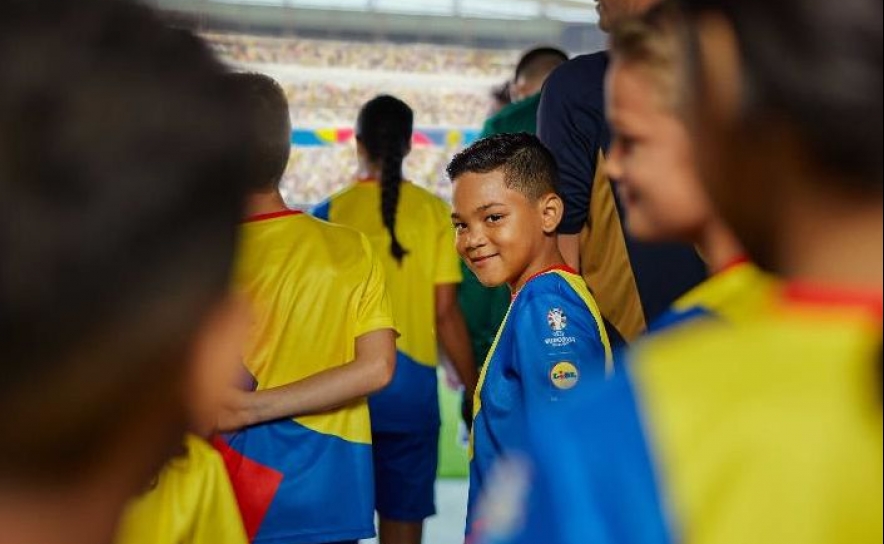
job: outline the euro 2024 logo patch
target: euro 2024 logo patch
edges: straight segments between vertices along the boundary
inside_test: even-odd
[[[553,368],[550,374],[551,383],[558,389],[563,390],[569,390],[576,386],[579,380],[579,371],[575,365],[567,361],[563,361],[556,364]]]
[[[567,326],[567,318],[563,311],[559,308],[552,308],[547,315],[547,320],[550,327],[554,332],[562,332]]]

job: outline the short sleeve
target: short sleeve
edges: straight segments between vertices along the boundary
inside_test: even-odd
[[[513,352],[513,369],[520,376],[527,417],[532,417],[536,404],[569,407],[571,399],[578,397],[591,388],[593,383],[599,383],[605,379],[608,365],[608,354],[596,319],[583,300],[569,287],[556,288],[550,292],[528,293],[511,311],[515,329],[515,348]]]
[[[460,259],[455,246],[455,233],[451,223],[449,206],[442,201],[438,201],[436,216],[436,240],[437,246],[434,279],[435,285],[459,283],[463,280],[462,275]]]
[[[359,235],[366,262],[366,274],[363,282],[360,299],[358,303],[355,330],[356,337],[381,329],[395,329],[391,304],[386,289],[384,269],[382,265],[372,249],[370,243],[366,237],[360,233]]]
[[[527,449],[519,453],[528,481],[524,486],[531,491],[513,502],[508,518],[519,519],[520,524],[504,524],[490,517],[482,519],[485,533],[476,540],[480,544],[570,544],[577,543],[614,544],[628,542],[635,544],[670,544],[674,542],[658,481],[657,471],[633,389],[627,373],[623,373],[600,385],[583,398],[566,414],[549,411],[539,414],[530,429]],[[505,492],[504,483],[491,482],[488,495]]]

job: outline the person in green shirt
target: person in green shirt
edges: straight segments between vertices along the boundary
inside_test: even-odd
[[[498,134],[526,132],[536,134],[536,120],[542,86],[547,77],[554,69],[568,60],[568,55],[559,49],[548,47],[538,47],[524,53],[517,64],[510,88],[511,103],[486,120],[479,138],[484,138]],[[458,300],[463,312],[476,361],[480,368],[483,364],[506,314],[510,301],[510,291],[507,287],[485,288],[462,261],[463,280],[458,289]],[[470,426],[472,412],[470,399],[465,397],[462,405],[464,421]]]
[[[513,81],[510,88],[512,103],[504,107],[497,113],[486,120],[480,137],[484,138],[498,134],[526,132],[536,134],[537,114],[542,86],[548,75],[556,68],[568,60],[567,54],[559,49],[548,47],[539,47],[530,50],[522,55],[516,67]]]

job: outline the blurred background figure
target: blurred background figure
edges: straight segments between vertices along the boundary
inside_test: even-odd
[[[424,520],[436,514],[434,487],[438,464],[440,418],[437,374],[438,346],[442,347],[467,394],[472,395],[476,387],[477,373],[467,331],[457,299],[457,287],[462,278],[455,246],[449,204],[403,177],[402,164],[411,151],[414,113],[408,105],[393,96],[381,95],[365,103],[356,121],[357,163],[355,182],[314,209],[315,216],[357,229],[368,237],[385,271],[398,336],[395,374],[391,384],[370,398],[376,498],[380,544],[421,544]]]
[[[154,11],[120,1],[86,0],[79,2],[29,1],[0,2],[0,366],[0,408],[6,416],[0,422],[0,543],[87,544],[111,542],[125,501],[150,487],[160,468],[181,451],[187,431],[211,429],[226,390],[233,383],[248,321],[243,306],[228,291],[236,228],[244,209],[246,159],[240,151],[248,140],[236,103],[219,85],[224,69],[204,43],[190,32],[165,26]],[[236,537],[236,517],[227,521]]]
[[[884,92],[882,3],[876,0],[783,0],[774,4],[764,0],[666,0],[636,22],[617,23],[614,33],[615,70],[608,80],[615,104],[609,111],[619,132],[614,169],[622,175],[623,146],[658,148],[662,165],[683,159],[686,148],[665,150],[648,135],[631,131],[624,121],[625,113],[655,121],[635,108],[654,76],[652,65],[669,58],[674,95],[688,97],[682,111],[704,191],[754,263],[782,279],[767,308],[759,307],[751,319],[705,321],[657,335],[632,348],[625,369],[570,416],[541,420],[533,439],[529,478],[513,501],[512,485],[506,484],[484,543],[691,543],[826,544],[834,541],[872,543],[882,541],[882,286],[884,247],[884,160]],[[745,304],[738,296],[728,306]],[[639,221],[651,219],[645,208]]]
[[[511,82],[507,81],[503,83],[492,87],[489,94],[489,104],[487,113],[487,117],[492,117],[512,102],[510,92]]]
[[[580,271],[597,300],[614,344],[630,343],[647,330],[648,324],[661,314],[678,298],[707,277],[705,266],[693,248],[686,244],[642,242],[631,236],[625,228],[622,199],[605,173],[604,162],[611,139],[611,132],[605,119],[604,77],[608,66],[607,52],[597,52],[576,57],[556,70],[549,78],[543,90],[538,113],[538,135],[554,154],[560,169],[560,191],[565,203],[565,216],[559,230],[559,239],[562,252],[569,264]],[[602,0],[597,3],[600,29],[606,31],[623,18],[641,14],[659,0]]]

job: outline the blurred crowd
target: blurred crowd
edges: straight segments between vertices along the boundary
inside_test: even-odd
[[[295,208],[304,208],[314,205],[352,183],[354,173],[355,147],[352,143],[317,147],[293,147],[286,172],[280,185],[282,194],[289,205]],[[431,146],[415,147],[405,162],[405,173],[407,178],[416,184],[429,190],[447,201],[451,199],[451,186],[445,173],[444,168],[457,149]]]
[[[222,55],[242,63],[289,64],[311,67],[346,68],[369,70],[380,70],[411,73],[450,73],[465,76],[496,77],[507,78],[518,55],[518,51],[504,50],[484,50],[423,44],[400,45],[389,43],[366,43],[307,39],[298,37],[278,38],[228,34],[207,34],[206,36]]]
[[[291,108],[292,125],[296,128],[333,128],[352,127],[361,105],[379,94],[391,94],[407,102],[415,111],[415,125],[419,127],[479,127],[488,112],[491,89],[459,84],[465,76],[494,78],[504,81],[509,77],[518,55],[518,51],[484,50],[421,44],[400,45],[388,43],[351,42],[297,38],[280,38],[232,34],[211,33],[204,35],[225,60],[233,64],[263,64],[362,71],[402,72],[403,84],[391,84],[368,75],[340,80],[332,78],[314,80],[287,78],[283,75],[273,74],[281,81]],[[342,188],[353,179],[352,167],[355,150],[351,143],[314,147],[294,147],[281,187],[287,202],[293,207],[305,207],[316,203]],[[450,196],[450,187],[443,167],[460,148],[417,147],[406,161],[405,170],[408,178],[447,200]],[[416,76],[452,74],[451,84],[419,86],[407,81],[408,74]]]
[[[349,126],[354,122],[360,105],[380,94],[391,94],[405,101],[415,110],[415,121],[418,126],[471,127],[481,124],[488,102],[487,94],[474,89],[438,88],[394,87],[366,82],[341,83],[332,81],[301,81],[284,84],[284,88],[291,107],[293,124],[300,127],[333,126]]]

